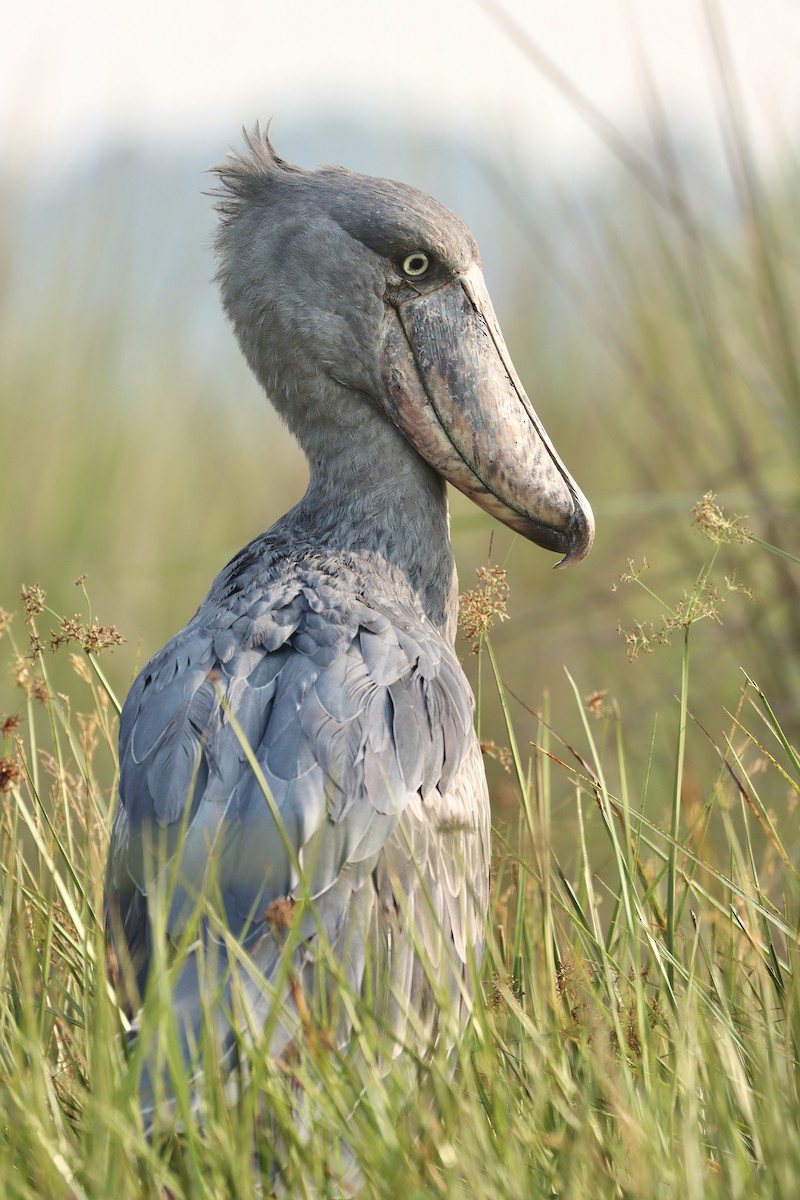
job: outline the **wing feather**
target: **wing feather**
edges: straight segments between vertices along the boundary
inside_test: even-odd
[[[418,871],[425,873],[427,899],[413,899],[419,934],[435,965],[440,963],[442,928],[463,963],[473,930],[463,916],[457,863],[439,863],[432,849],[437,806],[454,782],[474,742],[471,695],[454,652],[411,602],[380,588],[381,600],[366,604],[364,582],[343,567],[271,556],[261,539],[261,557],[244,550],[222,574],[191,623],[146,666],[132,688],[122,716],[120,739],[120,807],[113,827],[106,885],[110,934],[136,962],[138,986],[143,990],[148,967],[147,911],[152,883],[165,866],[177,866],[178,885],[170,914],[170,930],[176,935],[205,880],[213,874],[228,929],[243,941],[269,979],[280,958],[269,911],[274,900],[316,899],[305,952],[311,955],[320,920],[332,944],[348,934],[359,947],[349,969],[356,970],[381,922],[401,921],[393,886],[411,890]],[[408,994],[420,972],[406,946],[404,959],[391,937],[394,989]],[[199,1001],[192,1007],[191,965],[178,990],[189,1021],[199,1021]],[[248,742],[270,792],[266,797],[240,738]],[[484,796],[478,788],[476,827],[484,820]],[[415,863],[408,859],[408,829],[413,835]],[[478,861],[487,854],[482,832]]]

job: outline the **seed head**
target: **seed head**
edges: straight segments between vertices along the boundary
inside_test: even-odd
[[[506,609],[509,590],[506,570],[497,566],[479,567],[477,573],[479,585],[461,595],[459,603],[459,624],[464,635],[472,644],[473,651],[477,653],[482,640],[486,638],[495,620],[503,621],[509,619]]]
[[[593,693],[585,698],[585,704],[588,712],[596,719],[601,719],[606,715],[607,709],[605,700],[608,695],[608,689],[601,689]]]
[[[499,745],[493,740],[480,742],[480,748],[483,755],[490,758],[497,760],[506,772],[511,774],[513,761],[511,750],[508,746]]]
[[[26,585],[22,585],[21,590],[21,595],[26,613],[26,621],[29,622],[37,615],[42,612],[45,603],[46,593],[38,583],[30,586]]]
[[[95,617],[89,625],[85,625],[78,614],[71,618],[62,618],[58,631],[51,633],[49,643],[50,649],[55,652],[63,646],[73,642],[78,642],[87,654],[98,654],[105,650],[121,644],[125,640],[113,625],[101,626]]]
[[[295,903],[292,899],[285,897],[279,897],[272,900],[268,905],[264,913],[264,918],[268,924],[274,927],[286,929],[290,928],[293,920]]]
[[[0,759],[0,793],[10,791],[16,784],[19,780],[21,773],[20,766],[16,759],[8,756],[2,756]]]
[[[18,714],[13,714],[9,715],[3,715],[0,719],[0,735],[8,739],[16,730],[20,723],[21,719]]]
[[[712,542],[718,545],[735,540],[740,543],[745,544],[752,541],[752,535],[745,524],[746,516],[733,515],[729,518],[720,506],[716,504],[716,494],[710,491],[705,493],[702,499],[692,507],[692,514],[696,525]]]

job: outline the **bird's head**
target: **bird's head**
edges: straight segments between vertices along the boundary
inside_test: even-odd
[[[281,160],[257,126],[243,155],[231,154],[219,168],[218,276],[224,304],[246,358],[287,423],[303,442],[309,423],[334,425],[355,394],[396,425],[419,454],[442,476],[503,523],[538,544],[563,555],[564,565],[584,558],[593,542],[594,524],[590,506],[558,457],[513,367],[484,282],[478,249],[467,226],[443,205],[412,187],[331,167],[308,172]]]

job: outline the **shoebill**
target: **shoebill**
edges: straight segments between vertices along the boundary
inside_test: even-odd
[[[447,483],[454,485],[499,521],[570,564],[585,557],[594,538],[591,508],[559,458],[515,371],[484,283],[478,247],[465,224],[444,206],[413,187],[332,167],[309,172],[280,159],[259,129],[218,168],[218,277],[222,300],[245,359],[308,458],[309,487],[299,503],[223,567],[194,616],[140,672],[125,703],[120,728],[120,787],[107,868],[106,921],[130,1011],[136,1011],[152,973],[155,925],[177,944],[192,921],[197,937],[174,967],[170,987],[191,1071],[205,1011],[223,1057],[266,1036],[270,1053],[282,1055],[310,1013],[323,1012],[346,1042],[351,1009],[330,1000],[344,989],[367,996],[395,1049],[440,1034],[437,1015],[443,994],[463,1022],[482,951],[489,890],[490,814],[485,773],[473,722],[473,697],[455,648],[458,584],[449,533]]]

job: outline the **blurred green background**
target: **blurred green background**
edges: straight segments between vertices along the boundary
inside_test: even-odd
[[[438,132],[435,122],[359,115],[343,104],[320,115],[277,118],[271,132],[280,154],[308,168],[329,161],[402,179],[432,192],[470,221],[483,250],[487,278],[517,369],[561,455],[594,506],[598,532],[594,552],[578,569],[552,573],[553,557],[519,540],[453,493],[453,535],[463,588],[488,559],[509,566],[511,620],[496,629],[495,642],[507,687],[520,700],[512,715],[523,747],[535,736],[537,712],[547,695],[551,722],[567,741],[579,737],[580,720],[563,669],[567,665],[585,696],[605,689],[621,710],[635,795],[642,788],[656,728],[650,798],[656,815],[669,804],[680,649],[677,644],[630,663],[618,627],[659,620],[661,607],[637,588],[616,585],[630,562],[649,561],[646,584],[672,604],[681,598],[708,553],[708,544],[692,526],[690,509],[709,490],[728,511],[746,514],[754,534],[795,554],[800,550],[799,164],[789,152],[760,156],[721,32],[707,68],[720,119],[713,137],[666,110],[643,74],[641,125],[618,134],[589,110],[581,114],[597,135],[598,155],[552,180],[537,159],[536,143],[517,127]],[[73,581],[85,573],[93,611],[128,639],[104,664],[120,695],[141,663],[190,617],[216,573],[238,549],[296,501],[306,486],[304,463],[244,365],[217,304],[210,245],[214,220],[205,171],[237,137],[233,128],[150,141],[128,137],[105,138],[50,172],[9,167],[0,174],[0,389],[2,553],[0,607],[16,610],[20,584],[41,583],[58,614],[84,611]],[[792,738],[800,729],[800,568],[755,547],[733,545],[722,552],[723,571],[753,590],[753,598],[733,592],[722,607],[723,624],[707,624],[693,647],[690,709],[716,739],[729,727],[745,668],[764,688]],[[687,779],[716,761],[701,732],[690,731]],[[506,742],[498,705],[486,686],[482,736]],[[0,677],[0,712],[16,712],[22,703],[9,672]],[[514,811],[506,776],[491,766],[498,812]],[[555,80],[562,103],[581,115],[580,101]],[[17,615],[14,634],[24,642],[24,621]],[[532,79],[543,64],[528,60]]]

